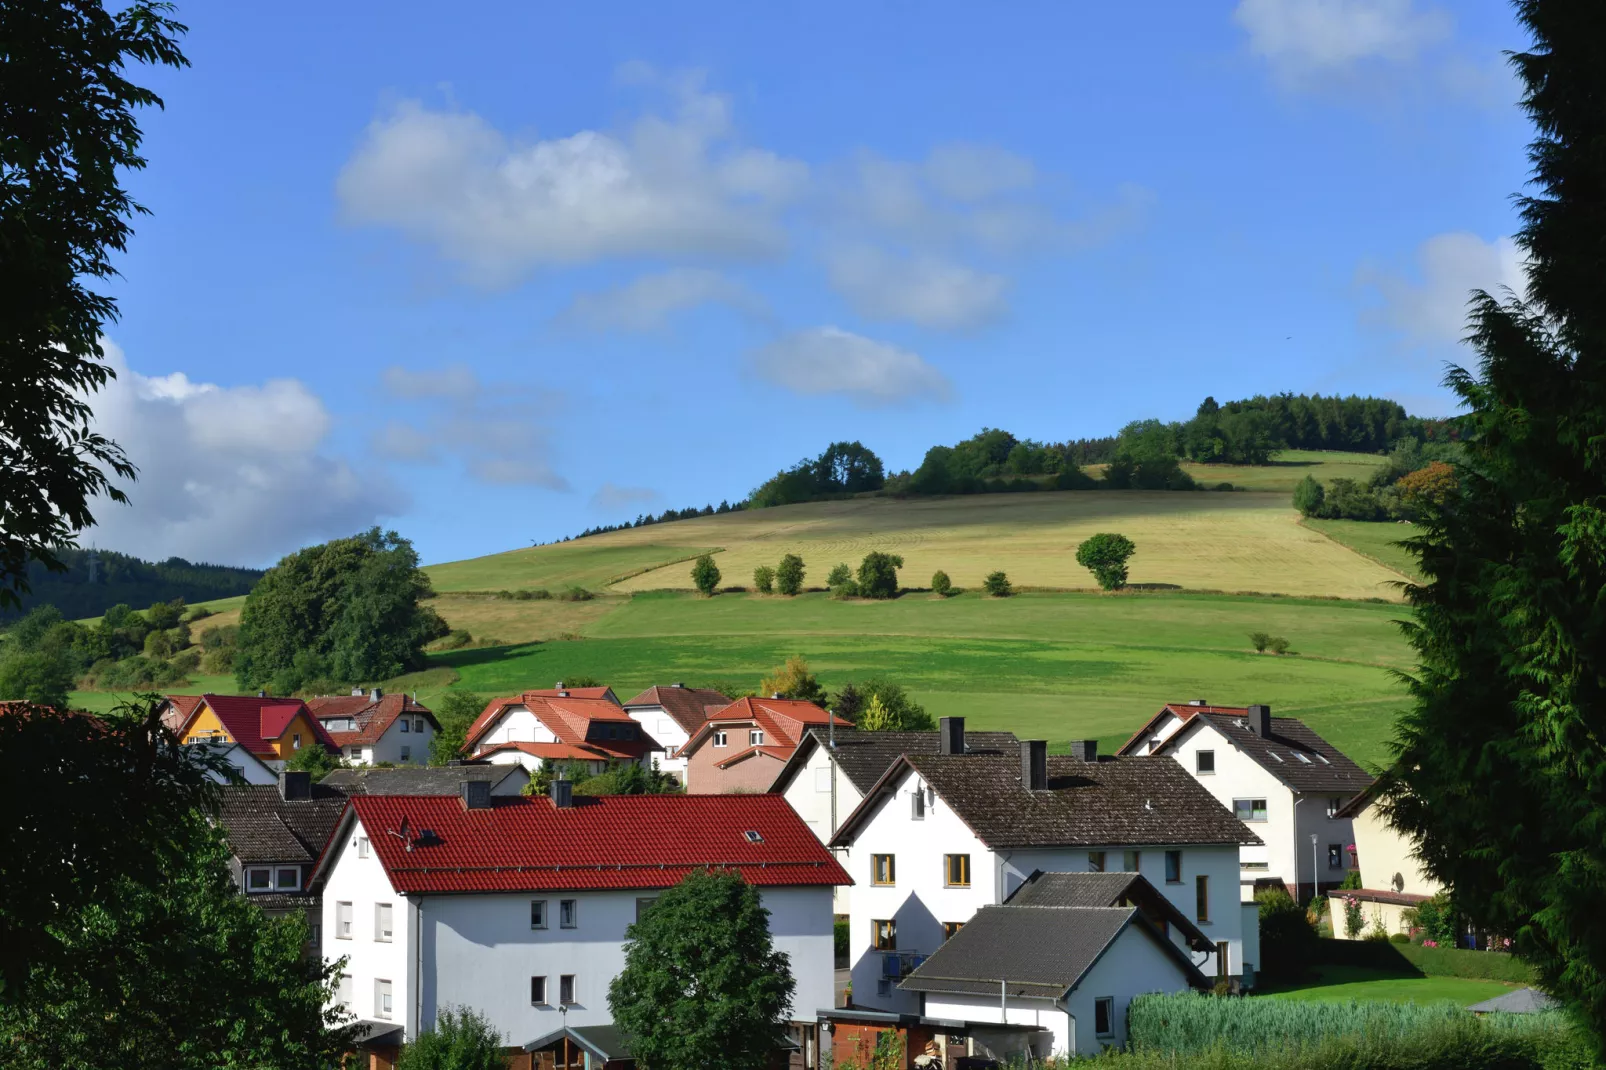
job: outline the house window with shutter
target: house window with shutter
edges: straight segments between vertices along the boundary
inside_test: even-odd
[[[724,731],[716,731],[712,733],[712,746],[716,748],[723,748],[727,746],[727,733]]]
[[[407,734],[410,730],[410,723],[409,719],[404,718],[399,721],[400,727],[400,731]]]
[[[911,819],[919,821],[924,820],[926,815],[926,800],[924,791],[917,787],[911,796]]]
[[[749,746],[760,746],[764,745],[765,735],[763,730],[754,729],[749,731]]]
[[[351,902],[337,902],[336,939],[352,940],[353,912],[353,906]]]
[[[1087,856],[1089,872],[1105,872],[1106,868],[1106,852],[1102,851],[1090,851]]]
[[[955,935],[964,927],[964,922],[945,922],[941,924],[944,943]]]
[[[1234,814],[1240,821],[1249,822],[1267,822],[1267,800],[1263,798],[1257,799],[1234,799]]]
[[[1182,850],[1167,850],[1165,854],[1165,881],[1169,884],[1182,883]]]
[[[547,913],[547,900],[532,900],[530,904],[530,926],[532,930],[540,930],[548,928]]]
[[[1128,850],[1123,852],[1123,863],[1122,868],[1123,872],[1136,873],[1140,872],[1141,852],[1136,850]]]
[[[375,942],[391,942],[393,937],[392,924],[393,913],[391,903],[377,903],[375,914]]]
[[[1209,899],[1209,879],[1207,875],[1198,875],[1195,882],[1196,886],[1196,920],[1201,923],[1206,923],[1210,922]]]
[[[1328,853],[1328,865],[1329,869],[1343,869],[1344,867],[1342,844],[1333,843],[1328,845],[1327,849]]]
[[[392,1017],[393,1012],[392,1001],[392,984],[390,980],[376,978],[375,987],[374,1014],[376,1018],[388,1020]]]
[[[1114,1033],[1114,997],[1100,997],[1095,999],[1094,1007],[1095,1011],[1094,1019],[1095,1033],[1098,1037],[1112,1037]]]
[[[560,903],[560,928],[571,929],[577,928],[577,899],[562,899]]]

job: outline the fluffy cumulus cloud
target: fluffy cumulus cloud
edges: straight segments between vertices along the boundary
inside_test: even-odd
[[[705,304],[721,304],[755,317],[768,316],[768,305],[764,300],[741,283],[720,272],[704,268],[680,267],[641,276],[624,285],[602,292],[579,294],[558,318],[562,322],[595,330],[656,331],[666,328],[674,314]]]
[[[191,380],[182,373],[148,377],[130,369],[120,348],[107,344],[108,359],[118,377],[91,398],[97,429],[120,443],[140,470],[138,480],[126,488],[132,501],[127,507],[104,501],[97,509],[97,526],[84,534],[82,542],[158,560],[173,555],[199,561],[244,564],[265,564],[300,546],[364,529],[407,508],[407,497],[381,474],[361,471],[322,448],[333,421],[321,400],[298,381],[286,379],[230,388]]]
[[[1456,342],[1466,334],[1469,298],[1473,290],[1481,289],[1500,297],[1506,289],[1521,296],[1526,285],[1522,252],[1509,237],[1487,241],[1472,233],[1454,232],[1431,237],[1416,250],[1416,271],[1412,277],[1368,267],[1359,272],[1359,282],[1374,293],[1381,303],[1368,311],[1367,316],[1417,342]]]
[[[1006,311],[1008,282],[1004,276],[976,270],[961,263],[933,255],[895,256],[872,246],[856,246],[840,250],[828,258],[830,284],[847,299],[857,313],[872,320],[902,320],[933,329],[970,329],[999,318]]]
[[[1362,62],[1374,60],[1401,62],[1415,59],[1422,51],[1446,38],[1452,29],[1449,14],[1439,9],[1419,9],[1412,0],[1240,0],[1232,17],[1247,34],[1250,51],[1268,62],[1285,79],[1300,81],[1329,74],[1347,72]]]
[[[394,228],[460,264],[470,279],[503,285],[534,266],[586,263],[614,257],[694,255],[741,259],[774,255],[786,242],[776,213],[806,185],[808,170],[802,163],[735,142],[728,99],[705,90],[695,76],[656,80],[676,101],[670,116],[645,115],[623,132],[589,130],[533,141],[513,140],[479,115],[406,101],[372,122],[339,175],[336,188],[345,220],[354,224]]]
[[[450,459],[459,462],[470,477],[488,485],[534,487],[558,491],[569,490],[569,484],[551,464],[551,433],[541,414],[552,407],[552,399],[526,387],[483,383],[468,366],[454,365],[439,369],[421,371],[392,366],[381,376],[383,391],[396,402],[413,406],[417,418],[393,420],[375,431],[369,443],[381,458],[402,463],[443,463]]]
[[[864,408],[876,408],[924,400],[945,401],[952,397],[952,386],[945,376],[916,353],[830,326],[793,332],[749,354],[749,371],[762,380],[803,396],[841,396]]]

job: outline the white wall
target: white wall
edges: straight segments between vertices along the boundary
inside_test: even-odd
[[[783,793],[785,799],[823,843],[828,843],[842,823],[857,807],[862,800],[861,794],[824,748],[815,746],[802,768],[798,770]],[[849,885],[836,888],[835,909],[838,914],[850,914],[852,889]],[[834,820],[832,789],[835,785]]]
[[[1120,1047],[1127,1042],[1127,1009],[1134,996],[1155,992],[1180,992],[1190,987],[1178,963],[1135,923],[1129,925],[1081,981],[1065,1002],[1075,1023],[1076,1053],[1082,1055],[1094,1054],[1106,1047]],[[1095,999],[1108,996],[1114,998],[1113,1037],[1097,1037],[1095,1027]]]
[[[1159,719],[1155,725],[1135,747],[1133,755],[1147,755],[1153,753],[1155,740],[1162,744],[1179,730],[1184,722],[1174,714],[1166,712]]]
[[[325,960],[350,959],[341,972],[351,976],[352,1012],[361,1019],[379,1020],[375,1005],[375,979],[383,978],[392,982],[393,1013],[389,1020],[405,1027],[408,1040],[417,1034],[411,983],[412,953],[411,923],[413,905],[406,897],[394,891],[375,852],[370,847],[369,858],[358,857],[357,838],[370,836],[359,821],[353,821],[350,829],[335,848],[336,854],[322,893],[322,949]],[[375,940],[375,904],[389,902],[392,906],[393,941],[384,944]],[[344,900],[352,903],[352,939],[341,939],[337,930],[338,904]]]
[[[658,767],[661,771],[674,775],[683,785],[686,780],[686,760],[678,755],[679,750],[689,741],[688,733],[660,706],[627,707],[626,712],[640,727],[643,734],[653,739],[664,748],[664,752],[658,759]]]
[[[1024,1055],[1030,1041],[1032,1058],[1041,1059],[1064,1054],[1074,1046],[1077,1026],[1058,1001],[1012,997],[1004,1005],[995,991],[991,996],[943,995],[931,994],[926,997],[925,1013],[928,1017],[977,1023],[1031,1026],[1050,1031],[1047,1037],[1000,1031],[972,1030],[977,1046],[1001,1062]],[[1091,1032],[1091,1015],[1087,1029]]]
[[[236,743],[223,754],[228,764],[238,771],[244,783],[255,785],[277,785],[277,773]],[[222,774],[214,772],[208,774],[209,779],[219,783],[228,782]]]
[[[559,1028],[564,1016],[558,1006],[560,977],[567,973],[575,976],[575,1003],[568,1008],[567,1021],[572,1027],[612,1022],[606,996],[611,981],[623,967],[625,929],[636,920],[637,900],[661,894],[655,891],[556,892],[426,897],[423,909],[423,1024],[426,1029],[445,1005],[469,1006],[483,1012],[509,1044],[521,1044]],[[796,986],[791,1018],[814,1021],[816,1009],[833,1006],[832,922],[829,888],[763,888],[760,895],[768,911],[775,948],[789,955]],[[530,1004],[530,977],[546,975],[548,1005],[537,1007]],[[529,928],[531,899],[547,900],[547,929]],[[577,899],[577,928],[561,929],[559,901]]]
[[[428,720],[417,715],[404,715],[409,723],[409,731],[401,732],[402,717],[397,718],[369,750],[365,757],[369,764],[388,762],[398,765],[408,764],[422,766],[428,764],[430,745],[434,732]],[[412,731],[411,726],[421,722],[425,728],[423,732]],[[409,756],[404,759],[401,752],[403,747],[408,748]]]
[[[525,706],[513,706],[505,709],[485,733],[476,740],[476,748],[507,742],[558,742],[556,735]]]

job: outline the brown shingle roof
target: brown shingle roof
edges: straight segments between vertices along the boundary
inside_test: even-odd
[[[839,728],[834,732],[836,765],[861,794],[867,794],[890,765],[902,754],[937,754],[940,747],[940,736],[936,730],[871,732],[850,728]],[[832,734],[824,727],[811,727],[786,767],[777,777],[770,791],[783,791],[816,748],[828,745]],[[965,732],[966,753],[1017,753],[1018,740],[1011,732]]]
[[[664,686],[654,685],[623,704],[627,708],[649,706],[661,707],[689,736],[696,733],[708,716],[711,708],[722,708],[732,703],[730,698],[715,690],[704,688],[689,688],[679,685]]]
[[[437,732],[441,727],[429,709],[403,694],[386,694],[376,700],[367,695],[355,696],[322,696],[306,700],[306,705],[328,732],[336,744],[341,746],[371,745],[377,742],[402,714],[424,716]],[[357,726],[353,731],[335,731],[328,728],[329,720],[354,719]]]
[[[312,784],[310,799],[284,801],[277,785],[225,786],[219,790],[219,820],[235,856],[243,863],[314,863],[343,813],[348,798],[344,793],[321,784]]]
[[[1229,740],[1241,751],[1296,792],[1323,793],[1348,796],[1362,792],[1372,784],[1374,777],[1296,718],[1271,717],[1271,736],[1264,739],[1251,730],[1242,716],[1204,711],[1191,720],[1209,725]],[[1172,735],[1159,749],[1158,754],[1168,755],[1177,743],[1193,726],[1189,724]]]

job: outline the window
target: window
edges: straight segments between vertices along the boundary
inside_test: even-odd
[[[400,760],[403,762],[409,762],[411,758],[411,750],[410,746],[403,745],[400,749]]]
[[[1217,965],[1216,976],[1219,981],[1225,981],[1228,975],[1229,945],[1228,941],[1221,941],[1216,944],[1216,955]]]
[[[299,867],[278,867],[275,872],[275,889],[281,891],[297,891],[300,886],[300,872]]]
[[[941,924],[944,943],[958,933],[965,923],[961,922],[945,922]]]
[[[950,887],[969,887],[971,883],[970,858],[969,854],[945,854],[946,885]]]
[[[759,844],[764,842],[764,837],[758,830],[746,830],[743,837],[751,844]]]
[[[539,1006],[547,1004],[547,977],[543,976],[531,976],[530,981],[530,1004]]]
[[[1215,771],[1214,750],[1201,750],[1196,753],[1196,773],[1200,775],[1212,775]]]
[[[299,733],[294,733],[292,736],[292,750],[298,750],[301,745],[301,737]]]
[[[573,899],[560,900],[560,928],[573,929],[577,927],[577,900]]]
[[[375,942],[391,942],[393,934],[392,927],[393,914],[392,905],[388,903],[377,903],[375,907]]]
[[[896,950],[896,920],[876,920],[872,922],[873,934],[873,946],[875,950]]]
[[[1292,752],[1298,761],[1304,764],[1312,764],[1310,758],[1301,752]]]
[[[322,930],[320,921],[309,921],[309,944],[316,946],[321,946],[321,938]]]
[[[1087,856],[1088,868],[1088,872],[1104,872],[1106,868],[1106,852],[1102,851],[1090,851]]]
[[[1182,850],[1167,850],[1165,854],[1165,881],[1169,884],[1182,883]]]
[[[1095,1033],[1098,1037],[1110,1037],[1114,1035],[1114,997],[1100,997],[1095,999],[1094,1005]]]
[[[764,744],[764,731],[755,729],[749,731],[749,746],[760,746]]]
[[[872,854],[872,883],[875,885],[890,886],[895,884],[895,856],[890,854]]]
[[[352,902],[337,902],[336,939],[352,940]]]
[[[532,930],[539,930],[548,928],[547,907],[547,900],[532,900],[530,904],[530,926]]]
[[[712,735],[712,745],[717,748],[723,748],[727,746],[727,733],[724,731],[715,731]]]
[[[272,871],[270,867],[254,867],[246,870],[246,884],[248,892],[267,892],[272,890]]]
[[[1234,815],[1240,820],[1246,822],[1265,822],[1267,818],[1267,799],[1234,799]]]
[[[1208,887],[1209,879],[1207,875],[1198,875],[1195,880],[1196,892],[1196,921],[1207,924],[1210,920]]]
[[[375,984],[374,1013],[376,1018],[389,1020],[392,1016],[392,985],[390,980],[376,979]]]
[[[926,800],[924,791],[917,787],[911,796],[911,820],[924,821],[926,814]]]
[[[415,719],[414,730],[415,732],[422,733],[426,731],[426,722],[424,718],[420,717]]]
[[[353,1000],[353,977],[349,974],[342,974],[338,980],[336,998],[339,1003],[349,1006]]]
[[[1123,858],[1122,871],[1132,873],[1140,872],[1141,852],[1134,850],[1123,851]]]
[[[368,858],[370,855],[370,844],[369,839],[365,836],[359,836],[356,840],[357,853],[359,858]]]
[[[827,793],[831,790],[833,769],[828,765],[815,769],[815,790],[820,793]]]
[[[1328,861],[1328,867],[1331,869],[1343,869],[1342,844],[1332,843],[1327,845]]]
[[[636,899],[636,920],[639,922],[647,910],[657,901],[657,897],[642,897]]]
[[[1346,800],[1341,797],[1330,797],[1327,802],[1326,815],[1330,818],[1334,817],[1343,806]]]
[[[410,731],[410,723],[409,719],[404,718],[400,720],[400,730],[402,733],[406,733]]]
[[[560,975],[560,1003],[564,1005],[571,1005],[576,1003],[575,986],[575,974]]]

